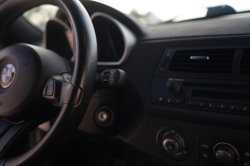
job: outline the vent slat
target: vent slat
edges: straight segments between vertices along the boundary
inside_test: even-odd
[[[231,53],[219,53],[213,52],[215,53],[196,53],[195,55],[210,56],[223,56],[234,55],[234,52],[233,54]],[[181,53],[178,55],[183,56],[192,55],[192,53]]]
[[[211,64],[200,63],[200,64],[193,63],[189,63],[188,65],[192,65],[203,66],[211,66]],[[215,66],[232,66],[229,64],[225,64],[227,63],[223,64],[222,63],[220,64],[212,64]],[[182,62],[183,63],[179,62],[175,62],[171,64],[174,65],[186,65],[186,63]]]
[[[232,74],[233,62],[234,61],[235,49],[217,49],[215,50],[187,50],[177,51],[174,56],[174,57],[171,62],[169,69],[170,71],[183,72],[201,73],[212,74]],[[191,60],[190,57],[193,56],[208,56],[209,60],[203,59],[205,60]],[[249,55],[249,59],[250,61],[250,57]]]
[[[204,69],[200,69],[202,70],[206,71],[204,70],[210,71],[211,70],[215,70],[228,71],[228,69],[218,69],[220,68],[214,69],[206,69],[202,68]],[[193,70],[195,68],[184,68],[182,69],[189,70]],[[177,70],[180,68],[175,68]],[[250,71],[250,70],[249,69],[249,71]]]
[[[250,49],[247,49],[243,50],[243,51],[241,59],[240,69],[239,73],[242,75],[250,75]]]
[[[213,61],[216,61],[214,60],[219,61],[231,61],[232,59],[231,58],[225,59],[227,58],[223,59],[219,59],[213,58]],[[190,60],[190,58],[176,58],[175,60],[177,61],[178,60]],[[212,61],[211,59],[210,61]],[[210,56],[210,58],[211,58],[211,57]],[[249,60],[250,60],[250,59],[249,58]]]

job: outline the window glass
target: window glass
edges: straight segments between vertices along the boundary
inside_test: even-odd
[[[58,7],[51,5],[41,5],[41,6],[33,8],[34,9],[29,10],[23,14],[24,18],[25,18],[33,25],[37,28],[42,31],[44,31],[46,23],[49,19],[55,17],[56,13],[58,9]]]
[[[112,7],[126,14],[133,16],[141,22],[147,25],[155,25],[165,23],[176,22],[193,19],[201,18],[205,18],[207,14],[208,8],[218,7],[221,6],[220,10],[224,14],[225,6],[229,6],[236,12],[241,12],[250,11],[250,0],[94,0]]]

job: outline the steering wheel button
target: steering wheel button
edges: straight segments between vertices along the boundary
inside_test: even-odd
[[[49,79],[47,83],[48,87],[49,85],[52,86],[54,85],[54,83],[53,79]]]
[[[53,86],[47,86],[46,89],[46,96],[52,96],[53,94]]]

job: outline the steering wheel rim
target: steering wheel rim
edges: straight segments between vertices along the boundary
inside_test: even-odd
[[[4,37],[4,33],[12,22],[20,15],[27,10],[34,7],[45,4],[49,4],[57,6],[65,13],[69,20],[71,25],[74,37],[74,45],[75,67],[71,80],[71,84],[82,90],[82,95],[79,103],[75,105],[73,104],[74,96],[78,94],[73,89],[69,94],[71,96],[68,103],[63,105],[59,114],[52,127],[42,139],[35,146],[25,153],[17,157],[6,160],[2,160],[2,165],[10,166],[23,165],[40,165],[48,161],[62,146],[69,139],[72,132],[77,128],[81,121],[89,104],[94,86],[97,63],[97,45],[95,33],[91,20],[87,12],[81,3],[77,0],[6,0],[0,6],[0,22],[2,23],[0,27],[0,49],[4,47],[2,44]]]

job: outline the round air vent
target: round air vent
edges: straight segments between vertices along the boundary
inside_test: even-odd
[[[96,33],[98,45],[98,65],[105,66],[122,65],[128,58],[136,42],[136,38],[134,34],[126,27],[121,23],[112,17],[106,14],[99,12],[95,13],[91,16],[91,17]]]

